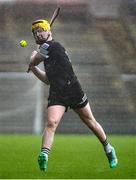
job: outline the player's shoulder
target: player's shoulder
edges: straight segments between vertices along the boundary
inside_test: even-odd
[[[43,44],[40,45],[40,48],[43,49],[47,50],[52,48],[52,47],[56,46],[56,42],[52,40],[53,41],[48,41],[43,43]]]
[[[44,44],[40,45],[40,49],[47,50],[49,49],[50,45],[47,43],[42,43]]]
[[[63,49],[64,48],[62,44],[59,42],[53,40],[51,44],[51,47],[54,49]]]
[[[40,46],[39,50],[40,48],[40,52],[47,52],[45,53],[50,52],[61,52],[62,50],[66,50],[65,49],[59,42],[52,40],[53,41],[48,41],[44,43],[41,45]]]

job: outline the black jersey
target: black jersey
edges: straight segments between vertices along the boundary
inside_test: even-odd
[[[39,49],[39,53],[45,58],[44,61],[44,65],[47,76],[50,83],[50,89],[54,91],[63,92],[65,88],[66,89],[77,81],[77,78],[75,74],[74,73],[70,60],[64,47],[59,43],[52,40],[53,41],[49,41],[41,45]]]
[[[88,102],[87,98],[81,87],[81,86],[77,79],[76,75],[75,75],[69,58],[64,47],[59,43],[54,41],[50,41],[41,45],[39,49],[39,53],[45,58],[44,61],[44,65],[47,76],[50,83],[50,90],[48,100],[48,107],[54,105],[61,105],[65,106],[67,111],[68,106],[69,107],[75,109],[84,107]]]

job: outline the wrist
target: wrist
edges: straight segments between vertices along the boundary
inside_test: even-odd
[[[37,70],[37,67],[33,65],[30,67],[31,72],[32,71],[33,72]]]

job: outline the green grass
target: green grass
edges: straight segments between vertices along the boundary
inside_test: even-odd
[[[135,172],[136,165],[136,136],[109,136],[109,140],[115,146],[117,153],[119,161],[118,167],[114,169],[110,169],[108,163],[107,159],[104,153],[102,146],[99,142],[96,137],[87,135],[56,135],[53,147],[49,157],[49,164],[47,173],[44,173],[39,170],[37,162],[37,157],[39,153],[41,140],[41,136],[29,135],[0,135],[0,179],[18,179],[22,178],[31,179],[68,179],[136,179],[136,170]]]

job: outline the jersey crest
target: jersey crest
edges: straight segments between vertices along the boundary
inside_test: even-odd
[[[45,43],[41,45],[41,47],[47,50],[49,48],[49,44]]]

